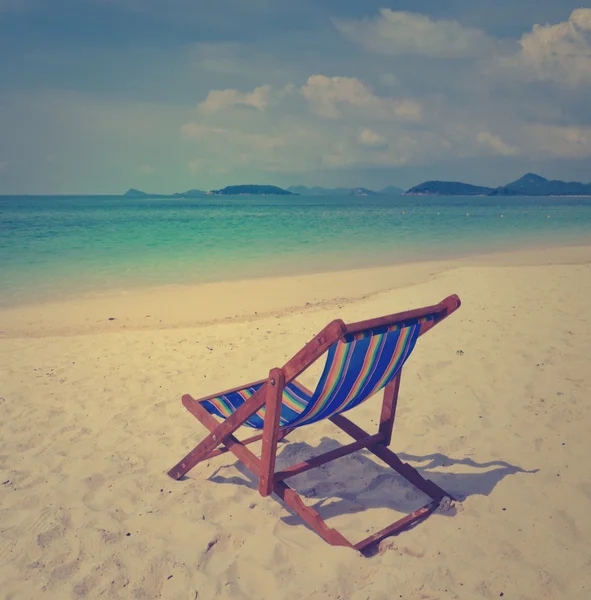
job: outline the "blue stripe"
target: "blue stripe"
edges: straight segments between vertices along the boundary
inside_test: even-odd
[[[283,427],[294,426],[298,427],[325,419],[339,412],[345,412],[357,406],[367,399],[369,394],[383,377],[395,351],[399,338],[405,328],[412,328],[409,338],[399,360],[390,376],[379,389],[381,389],[396,376],[414,349],[420,330],[420,325],[416,320],[399,326],[378,329],[358,335],[350,335],[335,344],[328,350],[325,367],[314,392],[310,398],[294,381],[286,386],[286,391],[306,405],[300,414],[282,403],[280,425]],[[339,344],[347,344],[347,359],[348,363],[345,370],[322,410],[316,415],[309,417],[322,394],[331,370]],[[347,402],[345,406],[339,411],[357,381],[370,346],[371,338],[376,335],[382,336],[378,353],[378,358],[364,384]],[[238,391],[218,397],[231,407],[232,413],[245,402]],[[255,414],[245,422],[246,426],[257,429],[262,429],[265,421]],[[209,413],[226,418],[209,400],[201,403]],[[254,394],[263,384],[248,388]]]

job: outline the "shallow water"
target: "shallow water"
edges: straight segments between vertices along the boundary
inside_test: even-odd
[[[591,198],[384,197],[216,197],[201,199],[131,199],[120,197],[44,196],[0,197],[0,305],[5,305],[142,286],[205,282],[303,272],[315,272],[526,247],[534,245],[587,243],[591,241]]]

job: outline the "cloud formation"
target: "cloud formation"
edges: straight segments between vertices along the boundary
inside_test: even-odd
[[[552,25],[535,25],[532,31],[522,36],[519,41],[520,51],[514,56],[508,58],[503,62],[509,67],[517,68],[531,78],[543,81],[551,81],[576,87],[591,84],[591,8],[582,8],[573,11],[568,21]]]
[[[252,92],[242,93],[237,90],[232,89],[222,90],[214,90],[210,91],[207,97],[203,102],[199,104],[198,109],[202,114],[206,114],[216,112],[232,106],[244,106],[254,108],[260,111],[266,110],[269,100],[270,86],[263,85],[255,88]]]
[[[376,94],[358,78],[335,77],[317,74],[309,77],[301,86],[290,85],[280,88],[265,86],[266,110],[251,111],[246,119],[238,102],[222,102],[212,111],[202,111],[203,103],[199,105],[193,119],[181,126],[182,136],[199,142],[189,165],[194,172],[197,167],[205,173],[223,158],[226,163],[259,168],[268,172],[313,171],[320,168],[336,168],[368,166],[392,167],[441,159],[451,156],[468,156],[472,154],[510,156],[518,154],[517,147],[501,139],[498,134],[480,130],[475,133],[459,114],[454,120],[439,121],[435,110],[433,116],[426,118],[429,112],[412,98]],[[211,91],[207,98],[252,98],[256,89],[251,92],[240,92],[232,89]]]
[[[477,141],[481,144],[491,149],[496,153],[503,156],[513,156],[519,153],[519,149],[506,143],[498,136],[485,131],[486,132],[479,132],[476,137]]]
[[[371,51],[389,55],[419,55],[435,58],[457,58],[487,54],[494,46],[494,41],[481,30],[471,27],[465,27],[453,20],[433,20],[426,15],[383,8],[377,17],[360,19],[334,19],[335,26],[347,38]]]
[[[376,96],[363,82],[353,77],[328,77],[324,75],[311,75],[300,91],[309,103],[315,113],[321,116],[332,119],[338,119],[344,116],[344,106],[354,107],[358,111],[370,113],[373,119],[385,119],[400,118],[415,121],[421,121],[421,108],[418,103],[408,100],[399,101],[393,98]]]
[[[333,19],[337,30],[346,38],[375,53],[396,56],[412,55],[438,59],[470,58],[483,61],[488,72],[496,64],[498,74],[515,74],[529,80],[548,81],[575,87],[591,83],[591,8],[582,8],[574,10],[567,21],[555,24],[535,25],[517,41],[517,51],[509,51],[511,44],[506,40],[494,38],[478,28],[462,26],[457,20],[434,20],[423,14],[392,10],[384,8],[375,17],[359,19]],[[396,81],[396,77],[389,73],[382,76],[383,82]]]
[[[279,88],[266,85],[257,87],[251,92],[242,92],[232,89],[210,91],[204,102],[199,104],[192,120],[182,125],[180,129],[185,138],[200,141],[190,162],[190,167],[194,172],[198,166],[205,171],[223,156],[226,162],[258,167],[271,172],[287,172],[313,170],[323,167],[336,168],[361,164],[372,165],[403,165],[415,154],[416,146],[404,130],[421,124],[422,118],[422,106],[412,98],[376,94],[358,78],[314,74],[301,85],[288,84]],[[241,112],[244,104],[260,108],[246,115]]]
[[[364,128],[360,130],[360,131],[357,139],[359,143],[365,146],[376,148],[385,148],[387,145],[385,137],[368,128]]]

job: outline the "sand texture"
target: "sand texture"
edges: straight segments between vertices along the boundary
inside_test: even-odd
[[[0,597],[7,600],[91,598],[236,599],[244,598],[362,600],[482,598],[588,600],[591,596],[591,246],[338,273],[126,293],[0,311]],[[272,497],[260,498],[249,472],[229,454],[198,465],[185,481],[175,482],[164,474],[205,435],[205,430],[179,403],[183,392],[198,397],[266,376],[271,367],[280,366],[331,319],[359,320],[434,303],[455,292],[464,302],[460,310],[420,340],[404,371],[392,450],[459,499],[412,529],[382,543],[380,552],[368,559],[349,549],[329,547]],[[334,526],[355,542],[425,503],[425,498],[364,450],[290,480],[294,487]],[[280,444],[280,468],[349,440],[329,422],[295,431],[289,443]],[[348,415],[373,433],[379,418],[380,398],[376,396]],[[312,386],[317,369],[301,380]]]

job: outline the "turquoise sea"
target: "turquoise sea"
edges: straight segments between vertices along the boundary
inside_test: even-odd
[[[280,274],[324,271],[553,244],[591,243],[591,198],[396,197],[377,196],[373,197],[210,197],[203,199],[133,199],[111,196],[0,196],[0,306],[134,287],[206,282]]]

